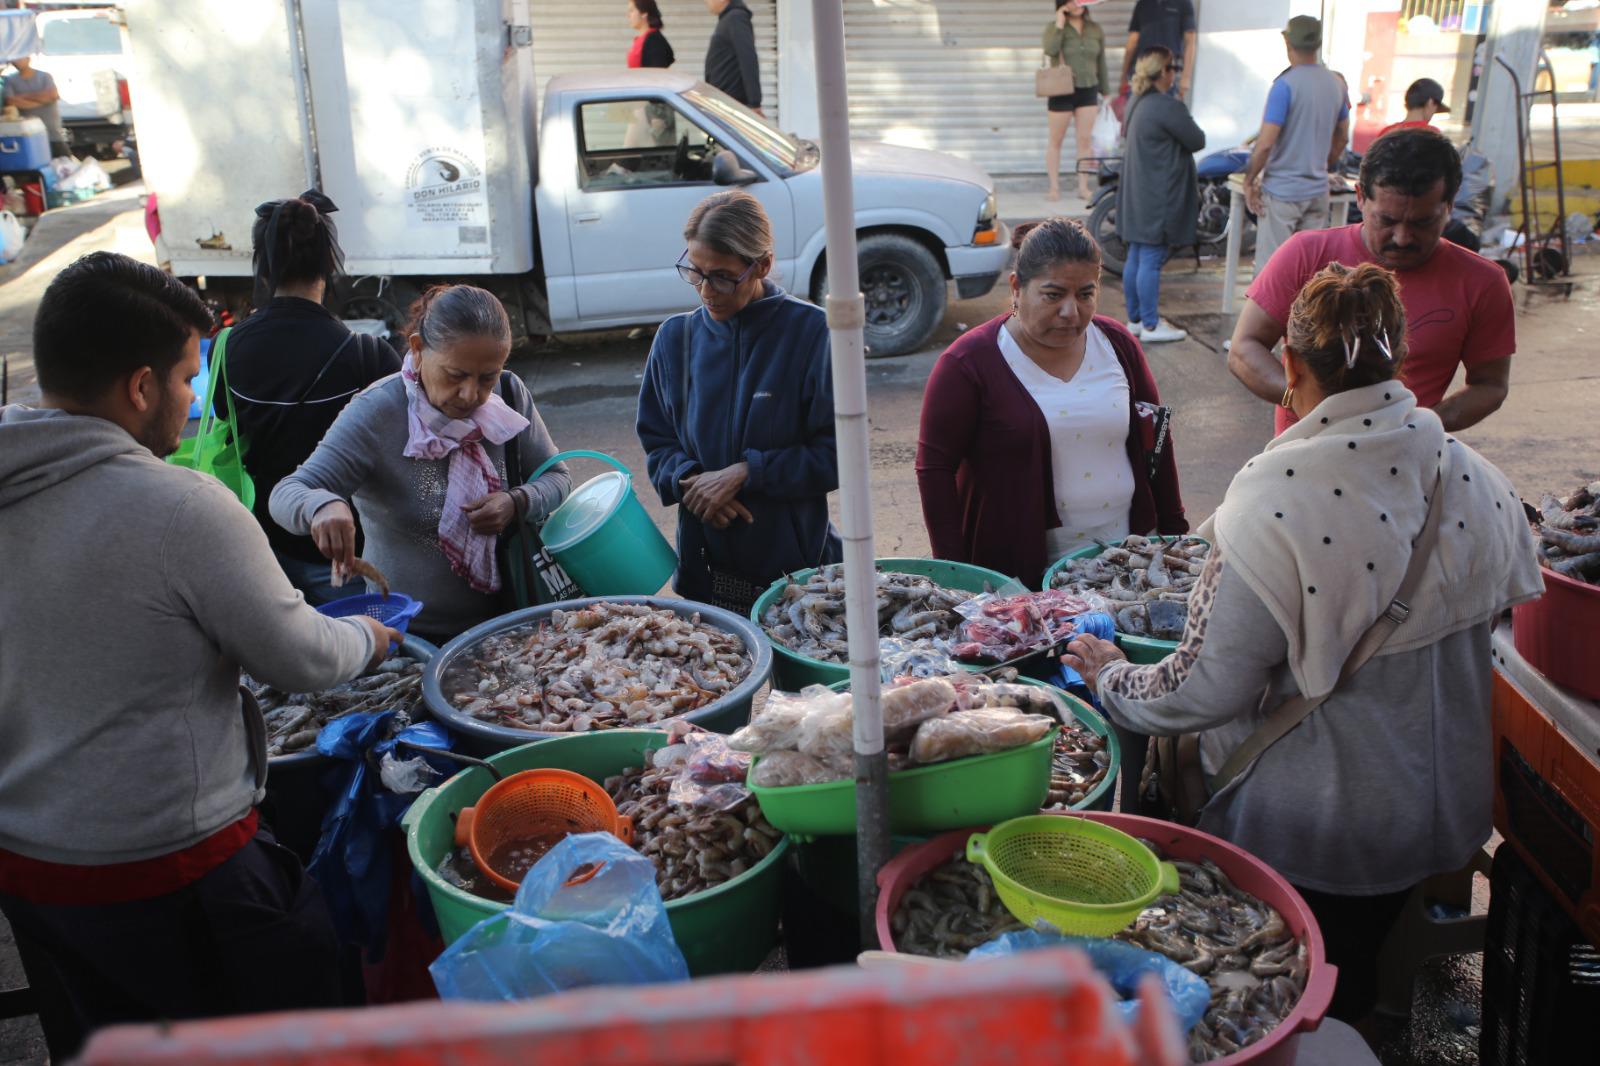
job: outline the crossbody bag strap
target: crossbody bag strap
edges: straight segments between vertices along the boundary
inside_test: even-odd
[[[1398,590],[1386,609],[1355,644],[1330,692],[1312,700],[1297,694],[1276,707],[1265,720],[1229,757],[1208,783],[1212,796],[1227,787],[1257,758],[1300,723],[1363,666],[1382,646],[1410,614],[1410,604],[1437,543],[1441,512],[1441,480],[1436,477],[1424,526],[1417,540]]]
[[[304,404],[343,350],[353,342],[358,335],[352,330],[346,336],[327,358],[315,376],[293,404],[293,408],[297,408]]]

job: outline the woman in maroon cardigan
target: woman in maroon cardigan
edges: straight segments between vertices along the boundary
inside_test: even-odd
[[[1036,585],[1049,564],[1077,547],[1134,533],[1180,534],[1188,531],[1180,496],[1174,451],[1156,386],[1139,344],[1121,324],[1095,314],[1100,274],[1100,250],[1081,223],[1056,217],[1035,227],[1022,243],[1011,279],[1013,311],[966,332],[941,355],[929,379],[922,407],[916,465],[923,512],[935,557],[980,565]]]

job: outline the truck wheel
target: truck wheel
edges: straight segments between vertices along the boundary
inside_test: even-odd
[[[352,284],[340,309],[340,317],[344,319],[378,319],[385,322],[391,333],[391,339],[401,338],[408,323],[411,305],[420,294],[417,286],[407,279],[367,276],[357,280]]]
[[[917,240],[897,234],[879,233],[863,237],[858,244],[858,260],[866,317],[864,338],[869,357],[887,357],[916,351],[925,343],[944,316],[947,298],[947,282],[942,268],[932,253]],[[819,263],[817,279],[813,287],[813,300],[821,304],[827,293],[826,263]]]
[[[1116,195],[1114,190],[1103,197],[1094,205],[1089,218],[1088,227],[1092,236],[1101,248],[1103,268],[1114,274],[1121,275],[1125,264],[1127,251],[1126,245],[1117,232]]]

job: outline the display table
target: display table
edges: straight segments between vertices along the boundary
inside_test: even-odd
[[[1243,173],[1231,175],[1228,183],[1231,194],[1228,231],[1226,241],[1224,288],[1221,303],[1222,314],[1231,315],[1236,311],[1236,291],[1246,211]],[[1330,190],[1329,226],[1342,225],[1348,216],[1348,208],[1356,203],[1355,188],[1347,186]]]

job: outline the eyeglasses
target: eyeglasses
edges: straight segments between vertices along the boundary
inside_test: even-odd
[[[725,274],[705,274],[687,262],[687,248],[675,265],[681,280],[698,290],[708,283],[713,292],[723,295],[731,294],[750,277],[757,264],[753,262],[736,278],[730,277]]]
[[[1163,68],[1163,72],[1174,72],[1178,69],[1175,63],[1170,63]]]

